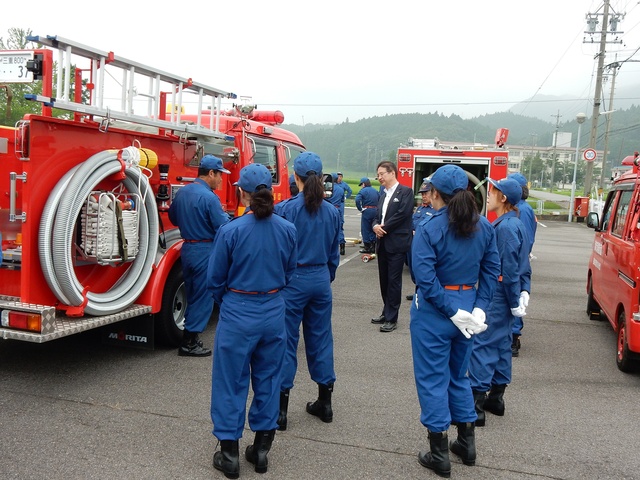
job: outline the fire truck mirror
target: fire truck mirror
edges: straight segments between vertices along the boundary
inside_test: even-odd
[[[325,192],[325,196],[328,198],[332,196],[333,192],[333,178],[331,174],[323,174],[323,178],[322,179],[324,187]]]

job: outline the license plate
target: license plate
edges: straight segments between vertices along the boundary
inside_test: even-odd
[[[34,59],[34,52],[20,51],[8,52],[10,51],[0,52],[0,83],[28,83],[33,82],[33,73],[27,70],[27,62]]]

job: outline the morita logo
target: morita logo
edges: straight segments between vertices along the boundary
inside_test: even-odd
[[[147,343],[148,341],[147,336],[141,336],[125,334],[124,332],[113,332],[109,334],[107,338],[122,341],[128,341],[140,343]]]

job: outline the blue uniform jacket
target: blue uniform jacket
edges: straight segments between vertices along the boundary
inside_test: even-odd
[[[346,195],[346,198],[351,198],[353,192],[352,191],[351,187],[343,180],[342,182],[337,185],[343,186],[342,187]]]
[[[335,183],[333,185],[333,191],[332,196],[327,199],[331,204],[339,208],[343,202],[344,204],[344,189],[341,184]]]
[[[377,206],[379,201],[380,194],[372,187],[369,186],[361,188],[355,198],[355,202],[356,208],[361,212],[364,206]]]
[[[443,286],[448,285],[474,285],[478,283],[474,306],[486,311],[493,296],[500,272],[500,259],[496,245],[495,229],[484,216],[480,216],[475,234],[468,238],[458,238],[449,227],[448,208],[445,206],[423,221],[417,228],[412,246],[412,261],[411,275],[423,298],[449,318],[457,312],[458,306],[448,301]]]
[[[251,292],[268,292],[284,288],[291,278],[296,267],[297,261],[296,249],[297,235],[294,225],[277,215],[258,220],[252,213],[246,213],[220,228],[215,240],[208,267],[208,287],[212,292],[216,303],[221,304],[225,292],[229,289]]]
[[[508,303],[510,308],[517,308],[521,291],[530,291],[531,272],[526,230],[524,224],[517,216],[516,211],[510,211],[493,221],[496,233],[496,241],[501,261],[501,272],[502,280],[498,288],[503,288]]]
[[[412,220],[413,224],[413,230],[415,231],[420,223],[426,218],[433,215],[437,211],[430,205],[426,205],[422,204],[418,206],[413,214]]]
[[[190,240],[213,240],[219,227],[229,221],[229,217],[222,208],[219,198],[203,180],[196,178],[194,182],[183,187],[178,191],[169,209],[169,218],[172,223],[179,227],[182,238]]]
[[[295,225],[297,232],[297,245],[298,257],[297,264],[302,265],[327,265],[329,269],[331,282],[335,279],[335,274],[338,267],[340,258],[338,244],[340,225],[340,215],[338,210],[328,202],[323,201],[319,210],[312,215],[306,210],[304,202],[304,192],[300,193],[288,201],[276,204],[275,209],[276,213]]]
[[[516,206],[520,213],[520,219],[524,225],[527,234],[528,248],[527,253],[530,253],[534,244],[537,227],[537,222],[533,208],[524,200],[521,200]]]

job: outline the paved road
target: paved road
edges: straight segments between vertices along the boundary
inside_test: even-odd
[[[179,358],[174,350],[142,351],[101,345],[98,337],[89,333],[41,345],[8,341],[0,342],[0,469],[2,479],[224,479],[210,464],[216,444],[210,432],[209,408],[211,360]],[[640,479],[639,433],[636,416],[640,376],[620,373],[614,364],[615,335],[607,323],[589,321],[586,315],[585,272],[593,234],[584,225],[551,221],[539,226],[534,261],[533,290],[519,358],[515,359],[513,384],[506,390],[507,414],[503,417],[488,416],[487,426],[477,432],[478,460],[474,468],[454,460],[452,479]],[[439,478],[419,465],[415,454],[427,445],[427,431],[419,422],[419,409],[413,380],[408,323],[409,301],[403,304],[398,331],[382,335],[368,320],[380,311],[376,262],[362,264],[354,246],[348,248],[334,285],[334,322],[337,380],[334,397],[334,422],[326,425],[305,413],[305,404],[316,396],[316,387],[309,380],[300,351],[301,367],[291,396],[289,430],[276,435],[267,475],[258,475],[242,460],[241,479],[412,479]],[[347,236],[357,236],[359,217],[355,209],[347,209]],[[213,343],[214,324],[203,335],[208,345]],[[413,290],[405,271],[404,294]],[[243,450],[252,436],[247,430],[240,446]]]

